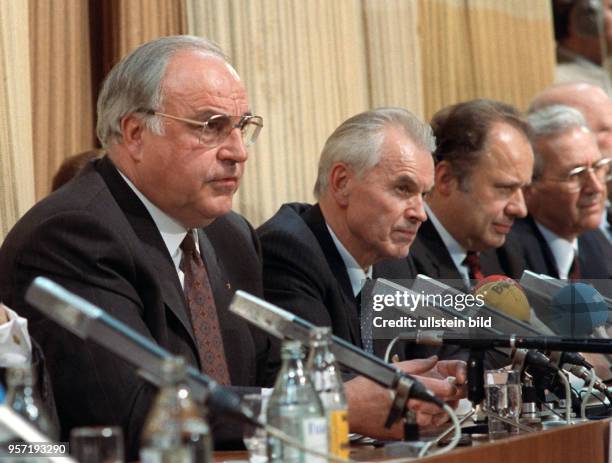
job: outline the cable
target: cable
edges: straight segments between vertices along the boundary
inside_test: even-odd
[[[568,380],[563,372],[559,369],[558,374],[565,386],[565,403],[566,417],[565,417],[567,424],[571,424],[571,387]]]
[[[448,445],[438,450],[431,452],[430,456],[441,455],[449,452],[456,447],[460,440],[461,436],[461,426],[457,417],[452,408],[448,404],[444,404],[444,409],[452,420],[455,430],[455,435],[451,440]],[[438,443],[441,438],[439,435],[439,437],[427,443],[419,453],[418,457],[420,458],[425,456],[429,450],[433,445]]]
[[[586,407],[589,397],[592,393],[594,382],[595,384],[596,377],[594,372],[594,368],[589,370],[590,376],[589,384],[587,389],[587,393],[584,398],[581,402],[580,413],[580,415],[582,419],[586,419]],[[581,397],[582,398],[580,394],[579,397]]]
[[[391,352],[391,351],[395,344],[399,339],[401,337],[397,336],[391,340],[388,345],[385,352],[384,361],[388,363],[389,363],[390,360],[389,359]]]
[[[555,410],[545,402],[541,402],[541,405],[548,409],[550,411],[557,416],[562,419],[564,418],[562,414],[561,414]]]

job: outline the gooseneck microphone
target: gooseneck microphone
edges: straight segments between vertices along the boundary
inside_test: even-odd
[[[26,301],[35,307],[48,317],[80,338],[86,340],[91,340],[138,368],[145,378],[156,385],[160,384],[162,361],[173,356],[172,354],[93,304],[63,288],[45,277],[36,277],[24,296]],[[229,416],[237,420],[249,423],[255,426],[261,426],[257,418],[248,407],[243,404],[239,395],[217,383],[211,378],[203,374],[190,365],[187,370],[187,382],[196,400],[206,404],[212,412]]]
[[[512,335],[477,337],[472,338],[439,330],[433,330],[423,331],[418,329],[416,333],[404,333],[400,339],[422,344],[435,346],[450,345],[457,345],[468,348],[490,349],[500,347],[535,349],[546,351],[560,351],[602,353],[612,353],[612,339],[576,339],[550,336],[534,337]]]
[[[336,336],[332,336],[332,344],[330,348],[334,354],[337,361],[361,375],[383,386],[396,391],[394,402],[385,426],[391,426],[404,412],[406,402],[410,397],[434,403],[443,408],[445,403],[433,394],[419,381],[398,368]],[[246,292],[237,290],[230,306],[230,311],[243,318],[263,330],[281,339],[292,339],[307,343],[310,331],[315,328],[313,324],[295,315]]]

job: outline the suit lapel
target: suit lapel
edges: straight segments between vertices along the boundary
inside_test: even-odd
[[[552,252],[545,238],[540,231],[533,218],[529,214],[524,220],[529,226],[533,235],[536,239],[538,243],[541,250],[543,259],[544,259],[547,270],[545,273],[555,278],[559,278],[559,272]]]
[[[349,316],[351,321],[350,326],[352,342],[361,346],[360,324],[357,305],[353,293],[351,282],[343,260],[327,228],[325,221],[318,204],[316,204],[305,212],[302,216],[303,220],[311,230],[319,243],[330,268],[335,277],[346,307],[350,307]]]
[[[154,270],[161,292],[164,303],[179,320],[190,337],[193,344],[193,348],[196,349],[195,339],[186,304],[183,291],[171,257],[163,240],[153,220],[143,204],[129,186],[122,178],[109,158],[105,157],[97,163],[96,168],[108,186],[111,193],[138,237],[143,247],[143,253]]]
[[[598,229],[584,233],[578,239],[578,246],[580,265],[582,272],[582,278],[601,279],[610,279],[612,276],[612,248],[609,242],[603,233]]]
[[[430,220],[421,224],[418,233],[418,238],[421,243],[418,252],[426,255],[419,259],[420,265],[419,271],[433,278],[440,279],[450,279],[463,281],[463,278],[457,269],[441,237]]]

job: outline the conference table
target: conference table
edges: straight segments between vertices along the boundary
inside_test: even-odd
[[[429,463],[611,463],[609,449],[609,436],[612,420],[607,419],[568,426],[518,436],[492,442],[476,442],[470,447],[459,447],[448,454],[430,457],[419,460]],[[384,448],[365,447],[352,447],[351,458],[358,461],[369,462],[382,462],[392,458],[385,455]],[[215,452],[215,462],[244,462],[249,460],[246,452]]]

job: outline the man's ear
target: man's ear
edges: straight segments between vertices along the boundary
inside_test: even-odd
[[[348,204],[348,199],[355,174],[349,166],[341,162],[333,164],[329,174],[329,181],[328,190],[340,207],[346,207]]]
[[[142,156],[142,137],[145,129],[144,122],[140,116],[134,113],[130,113],[121,119],[121,128],[122,138],[121,136],[122,143],[134,160],[139,161]]]
[[[452,171],[451,165],[446,161],[441,161],[435,165],[434,181],[436,193],[442,196],[450,196],[458,187],[458,180]]]

